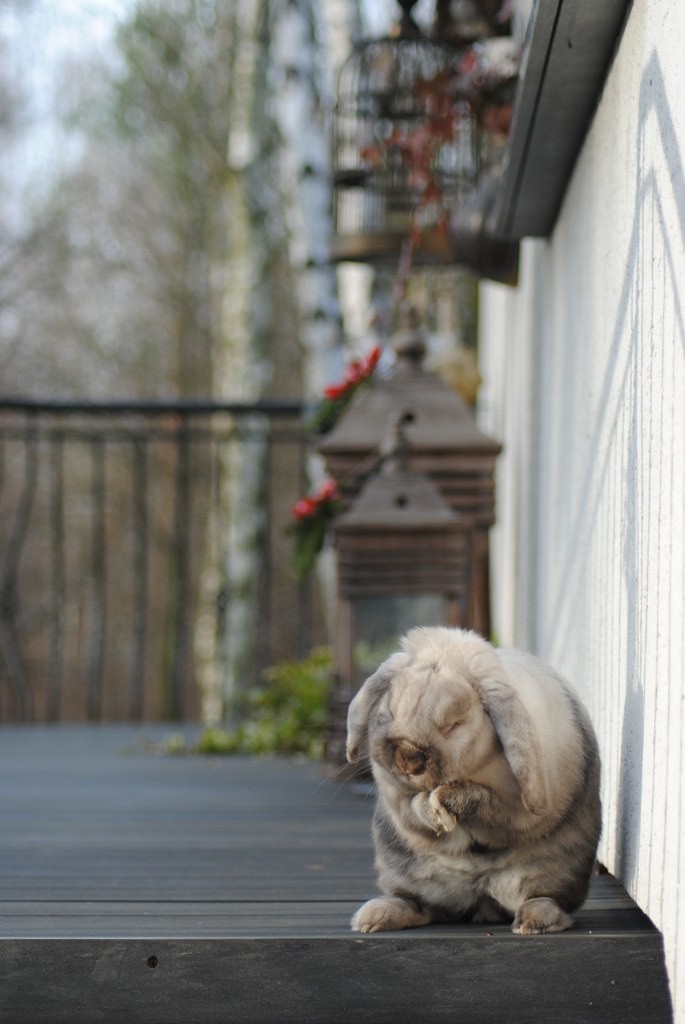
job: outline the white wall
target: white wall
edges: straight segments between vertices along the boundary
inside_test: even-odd
[[[683,0],[634,0],[620,47],[550,240],[524,242],[520,287],[482,286],[483,426],[506,444],[498,479],[498,524],[493,539],[493,625],[500,641],[531,648],[575,681],[589,707],[599,735],[603,757],[604,834],[599,855],[663,932],[677,1020],[685,1023],[685,753],[685,662],[683,638],[685,631],[685,84],[681,55],[685,29]]]

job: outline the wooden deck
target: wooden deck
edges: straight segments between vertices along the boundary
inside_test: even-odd
[[[660,1024],[671,1020],[660,935],[611,877],[599,877],[573,931],[551,936],[517,938],[505,926],[441,926],[370,936],[351,934],[348,921],[359,903],[375,892],[369,829],[373,800],[371,793],[325,779],[317,765],[283,760],[259,761],[236,758],[158,757],[144,750],[143,740],[169,735],[170,728],[80,727],[0,727],[0,1023],[5,1024],[77,1024],[94,1021],[204,1024],[210,1022],[462,1022],[544,1021]]]

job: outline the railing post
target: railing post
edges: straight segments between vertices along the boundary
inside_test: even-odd
[[[149,564],[148,545],[148,482],[147,441],[138,435],[133,441],[133,518],[132,527],[133,537],[132,550],[133,604],[134,612],[131,684],[129,703],[129,716],[132,721],[143,720],[147,640],[147,613]]]
[[[190,584],[190,518],[191,514],[189,428],[187,416],[180,413],[177,430],[177,446],[175,488],[175,511],[172,543],[173,547],[172,563],[174,567],[173,582],[175,597],[172,642],[173,648],[168,711],[170,720],[177,721],[183,718],[186,700],[186,691],[191,643],[189,613],[191,603]]]
[[[35,711],[33,698],[17,635],[17,622],[20,600],[18,580],[19,565],[28,529],[35,496],[38,471],[38,433],[33,412],[29,417],[24,433],[25,446],[24,453],[24,475],[22,491],[16,509],[0,574],[0,648],[15,695],[19,721],[33,721]]]
[[[102,713],[102,681],[105,655],[107,600],[106,523],[105,519],[106,507],[105,439],[95,435],[91,440],[92,478],[92,571],[91,584],[92,602],[91,613],[92,617],[88,661],[88,708],[88,720],[99,721]]]
[[[49,722],[59,721],[64,648],[65,557],[64,514],[64,485],[63,436],[55,432],[50,437],[50,495],[49,504],[51,539],[51,595],[50,618],[50,659],[48,669],[46,717]]]

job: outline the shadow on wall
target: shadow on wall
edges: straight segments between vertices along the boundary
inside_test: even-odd
[[[657,54],[653,52],[642,77],[640,93],[640,125],[635,210],[630,249],[630,259],[625,273],[618,316],[612,344],[614,350],[621,336],[633,279],[640,273],[642,222],[645,205],[651,201],[653,213],[658,221],[664,248],[664,273],[672,282],[673,309],[681,342],[685,336],[685,327],[677,269],[674,261],[671,237],[678,226],[681,246],[685,247],[685,172],[677,143],[676,131]],[[622,878],[632,878],[635,871],[635,844],[631,844],[629,837],[639,835],[642,807],[642,780],[645,738],[645,704],[641,670],[649,670],[643,659],[644,640],[639,627],[644,621],[644,610],[640,607],[642,590],[630,582],[640,579],[641,561],[641,532],[644,528],[637,501],[630,501],[626,510],[624,542],[624,574],[627,584],[627,686],[621,737],[621,766],[619,782],[616,845],[619,872]],[[643,337],[636,315],[631,331],[631,357],[627,366],[634,365],[626,476],[638,485],[641,468],[640,455],[640,436],[637,351],[639,345],[648,343],[650,337]],[[646,122],[651,115],[655,115],[662,149],[669,172],[678,219],[678,225],[666,221],[652,158],[645,139]],[[642,171],[647,164],[650,168],[644,176]]]
[[[602,500],[613,473],[611,461],[616,452],[617,436],[623,428],[622,494],[621,537],[622,574],[626,596],[626,690],[622,725],[615,844],[619,860],[617,871],[627,881],[635,871],[635,838],[640,830],[645,732],[644,673],[650,670],[646,662],[646,641],[652,627],[645,605],[645,588],[641,586],[650,553],[645,540],[648,477],[645,459],[645,403],[654,398],[655,417],[667,415],[658,408],[658,395],[645,392],[644,365],[659,356],[661,338],[652,334],[658,327],[651,314],[669,297],[668,318],[673,321],[673,334],[683,345],[685,322],[677,254],[685,247],[685,169],[658,55],[654,51],[645,67],[640,86],[637,175],[631,231],[618,305],[588,449],[593,454],[582,471],[576,492],[580,497],[567,533],[574,540],[562,557],[557,578],[576,584],[563,586],[547,609],[539,609],[546,618],[543,635],[556,635],[562,646],[566,646],[564,632],[573,628],[577,619],[567,609],[578,602],[580,581],[578,550],[590,550]],[[657,235],[663,251],[663,263],[654,263],[645,255]],[[658,174],[654,157],[656,135],[667,174]],[[659,532],[668,530],[667,518],[654,524],[658,536],[653,542],[658,550]],[[669,183],[673,196],[665,196],[664,183]],[[665,480],[672,468],[665,466]]]

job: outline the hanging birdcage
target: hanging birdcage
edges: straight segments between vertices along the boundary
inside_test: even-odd
[[[366,261],[395,259],[405,239],[412,237],[414,262],[449,261],[451,256],[449,234],[450,213],[475,187],[478,171],[478,146],[475,119],[465,94],[461,90],[458,70],[459,50],[425,38],[410,15],[415,0],[402,3],[403,15],[392,36],[358,43],[341,69],[338,80],[332,134],[334,229],[332,259]]]

